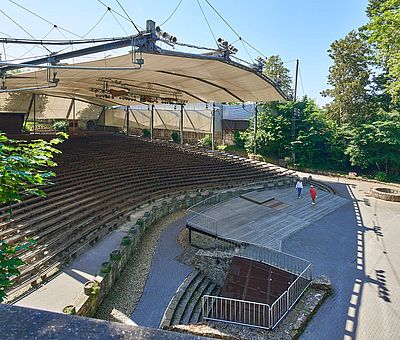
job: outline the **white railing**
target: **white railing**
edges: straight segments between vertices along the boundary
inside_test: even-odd
[[[190,226],[207,232],[214,236],[210,241],[207,248],[231,254],[240,257],[261,262],[285,271],[297,276],[295,280],[290,285],[272,305],[251,301],[241,300],[223,297],[206,295],[202,297],[202,311],[203,319],[254,326],[268,329],[272,329],[282,320],[308,287],[312,279],[312,266],[310,262],[298,257],[268,247],[225,237],[218,235],[218,221],[211,216],[207,215],[207,210],[228,199],[242,195],[243,191],[239,192],[227,191],[212,196],[193,206],[188,209],[189,218],[187,222]],[[261,182],[245,188],[250,190],[260,186],[264,188],[271,182]]]
[[[283,319],[309,286],[311,281],[307,278],[311,276],[311,263],[307,267],[285,291],[281,295],[272,305],[256,302],[216,296],[206,295],[202,296],[202,312],[203,320],[211,320],[230,323],[246,325],[268,329],[273,329]]]
[[[210,247],[216,250],[233,254],[233,255],[261,262],[283,270],[291,273],[295,275],[301,275],[304,271],[311,263],[308,261],[298,257],[274,249],[251,243],[229,238],[221,237],[215,237],[214,242],[210,241]],[[311,275],[311,273],[305,273],[310,275],[307,279],[311,279]]]
[[[202,311],[203,319],[208,320],[220,321],[237,324],[250,325],[262,328],[270,328],[270,306],[267,304],[235,299],[220,297],[216,296],[204,295],[202,299]]]
[[[270,328],[274,328],[286,315],[302,295],[311,283],[311,263],[307,267],[296,279],[280,297],[271,305],[270,310],[270,318],[271,324]]]

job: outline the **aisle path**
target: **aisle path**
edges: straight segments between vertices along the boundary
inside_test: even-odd
[[[162,233],[158,242],[149,275],[140,301],[131,317],[134,322],[140,326],[158,328],[160,324],[163,314],[170,300],[186,277],[193,269],[179,262],[175,259],[184,249],[178,244],[177,239],[179,232],[185,227],[186,219],[186,215],[168,226]]]

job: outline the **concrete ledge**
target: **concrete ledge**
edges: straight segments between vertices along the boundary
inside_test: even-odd
[[[141,340],[146,339],[198,339],[198,336],[183,334],[179,334],[157,329],[146,328],[137,326],[133,327],[118,323],[51,312],[10,305],[0,304],[0,333],[10,340],[31,339],[67,340],[94,339],[137,339]]]

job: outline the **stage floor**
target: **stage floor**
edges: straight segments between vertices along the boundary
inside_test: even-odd
[[[280,250],[282,241],[297,231],[302,229],[339,208],[348,201],[345,198],[319,190],[316,204],[312,205],[308,190],[310,189],[306,187],[303,192],[302,197],[298,200],[296,188],[287,188],[268,190],[253,192],[226,201],[218,204],[206,210],[204,214],[213,218],[217,221],[217,234],[220,236],[254,243]],[[199,229],[198,225],[201,224],[201,215],[188,222],[190,227],[192,222]]]

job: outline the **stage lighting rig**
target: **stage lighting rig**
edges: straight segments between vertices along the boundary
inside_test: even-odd
[[[157,26],[156,29],[156,33],[160,38],[163,41],[170,44],[174,44],[177,42],[177,38],[164,31],[159,27],[161,26]]]
[[[229,55],[234,54],[238,52],[238,49],[231,44],[229,44],[229,42],[222,38],[218,38],[217,41],[218,46],[220,51],[222,52],[224,57],[229,59]]]

